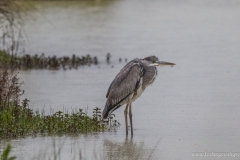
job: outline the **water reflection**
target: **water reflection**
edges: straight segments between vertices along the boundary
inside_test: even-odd
[[[103,141],[103,148],[104,150],[103,155],[104,159],[112,159],[110,160],[119,159],[148,159],[150,152],[151,154],[150,150],[147,149],[143,142],[138,143],[133,141],[133,139],[126,139],[122,142],[117,142],[106,140]]]
[[[144,159],[155,159],[155,148],[150,148],[146,146],[144,141],[137,141],[133,139],[123,139],[122,141],[118,139],[113,140],[113,139],[106,138],[102,139],[104,135],[101,133],[95,133],[91,134],[75,135],[43,136],[35,137],[36,138],[28,137],[21,139],[11,140],[11,144],[13,147],[11,155],[17,156],[18,159],[40,159],[38,160],[47,159],[68,159],[72,160],[77,159],[93,159],[102,160],[100,159],[108,160],[137,159],[135,160]],[[3,140],[0,144],[0,152],[8,142]],[[107,133],[103,133],[106,135]]]

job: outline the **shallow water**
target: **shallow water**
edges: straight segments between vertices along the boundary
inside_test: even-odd
[[[64,140],[64,145],[61,153],[62,159],[75,159],[78,154],[78,147],[87,159],[101,159],[101,157],[112,159],[122,152],[113,150],[125,149],[131,152],[122,159],[132,159],[131,154],[140,150],[142,159],[147,159],[151,152],[155,148],[152,159],[220,159],[216,156],[200,157],[193,157],[192,152],[240,152],[240,130],[238,126],[240,122],[240,70],[240,53],[240,3],[236,0],[227,1],[223,0],[185,1],[115,1],[80,2],[30,2],[34,9],[27,11],[25,19],[25,27],[28,38],[27,52],[34,54],[43,52],[47,55],[70,55],[74,53],[80,55],[89,54],[100,57],[100,66],[82,67],[77,70],[57,71],[38,70],[20,71],[19,75],[24,82],[23,88],[26,92],[24,96],[30,99],[30,107],[36,110],[44,108],[47,114],[52,110],[57,111],[64,108],[70,111],[77,108],[86,108],[90,116],[93,108],[98,107],[103,108],[106,100],[105,95],[109,85],[120,69],[124,66],[125,62],[118,63],[118,57],[127,58],[144,57],[150,55],[157,55],[159,59],[177,63],[175,67],[159,67],[157,79],[133,105],[134,138],[126,140],[123,111],[124,106],[114,112],[122,125],[115,131],[86,135],[66,135],[55,138],[56,144],[61,144]],[[29,137],[10,141],[13,146],[13,153],[21,159],[30,159],[42,149],[52,148],[53,137]],[[112,55],[111,65],[105,64],[105,56],[109,51]],[[234,157],[228,156],[223,159],[231,159]]]

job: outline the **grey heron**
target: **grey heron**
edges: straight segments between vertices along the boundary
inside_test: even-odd
[[[110,85],[110,86],[107,92],[106,97],[107,99],[105,107],[102,113],[103,120],[104,119],[105,119],[111,115],[111,113],[126,103],[126,107],[124,111],[125,120],[126,128],[126,135],[128,135],[128,118],[127,120],[128,109],[129,107],[129,115],[131,130],[131,135],[133,136],[132,112],[132,102],[133,102],[139,97],[140,97],[146,88],[148,86],[153,83],[157,75],[157,70],[156,66],[170,65],[172,66],[176,64],[168,62],[163,61],[159,61],[157,57],[155,56],[150,56],[143,59],[136,58],[131,61],[124,66],[116,76]]]

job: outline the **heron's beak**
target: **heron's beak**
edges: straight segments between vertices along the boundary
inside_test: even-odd
[[[176,64],[169,62],[161,61],[157,61],[154,63],[150,65],[153,66],[162,66],[167,65],[174,66]]]

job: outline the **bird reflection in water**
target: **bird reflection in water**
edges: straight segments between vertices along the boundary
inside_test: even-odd
[[[106,140],[103,141],[103,150],[104,148],[103,154],[103,158],[106,159],[112,160],[119,159],[139,159],[137,160],[146,159],[151,159],[151,158],[153,151],[152,149],[148,149],[144,144],[144,142],[134,142],[132,138],[130,139],[126,138],[123,142],[117,142]]]

